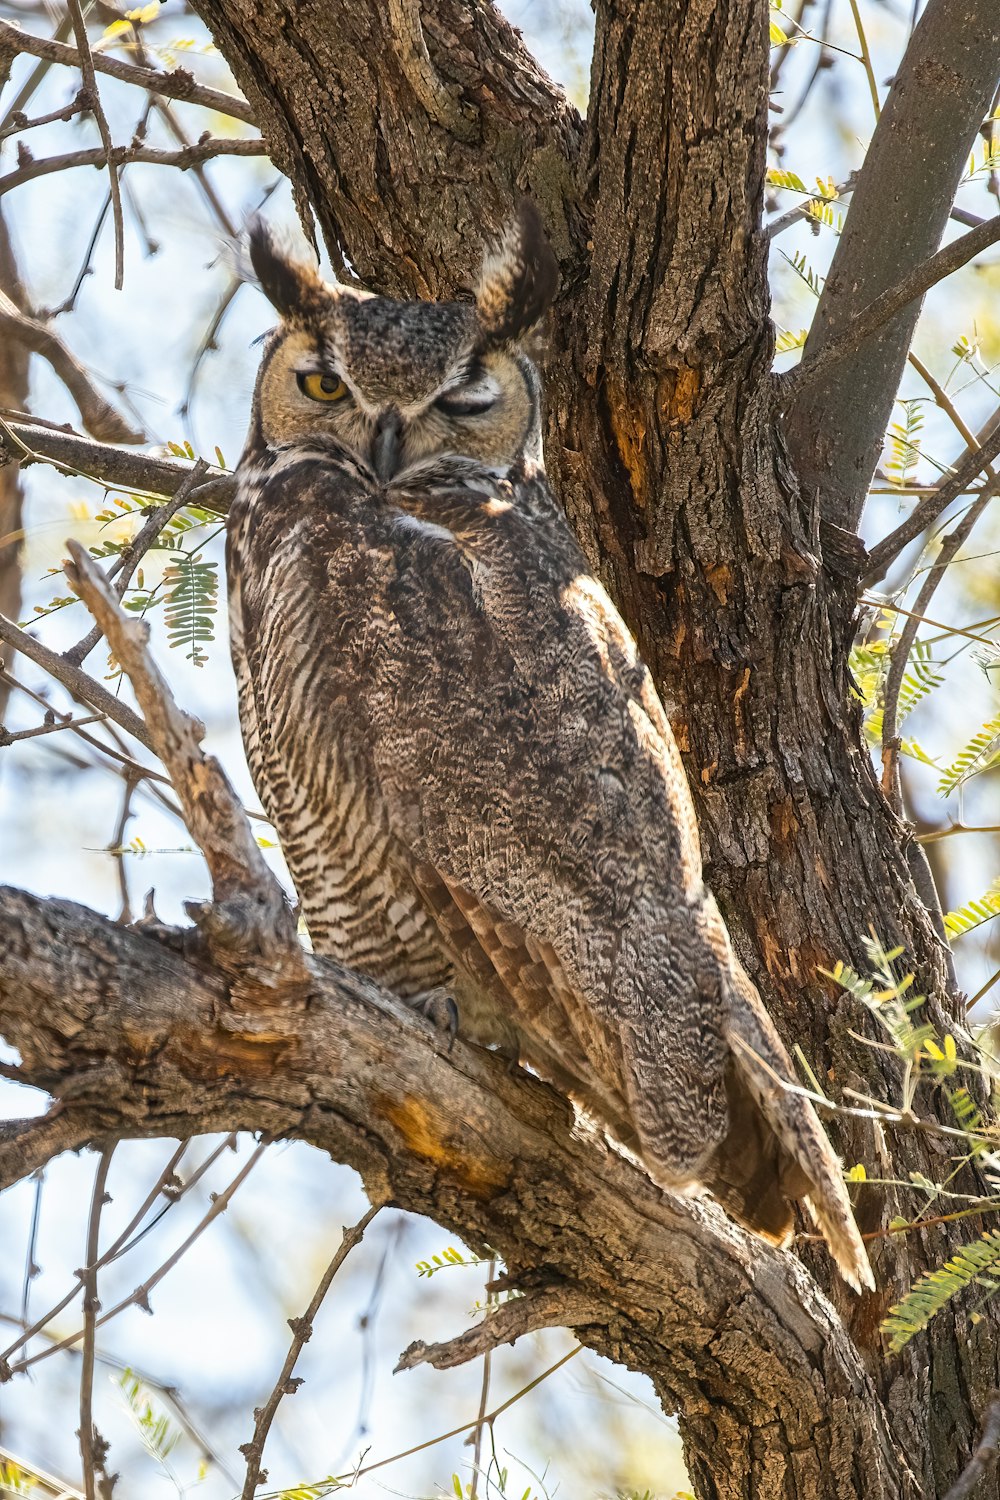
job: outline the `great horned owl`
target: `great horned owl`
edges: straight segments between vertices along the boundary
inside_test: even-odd
[[[835,1156],[808,1101],[780,1084],[792,1075],[788,1058],[703,883],[698,831],[684,772],[666,716],[631,636],[581,553],[542,469],[539,376],[520,344],[552,299],[557,273],[533,208],[524,204],[497,248],[486,254],[474,303],[398,302],[323,283],[314,269],[287,257],[259,223],[250,234],[251,263],[281,320],[266,342],[229,530],[228,559],[232,642],[244,739],[257,788],[280,837],[315,949],[367,974],[412,1002],[453,995],[464,1035],[511,1051],[598,1116],[666,1189],[708,1188],[737,1219],[778,1244],[790,1237],[793,1199],[805,1200],[849,1283],[873,1285]]]

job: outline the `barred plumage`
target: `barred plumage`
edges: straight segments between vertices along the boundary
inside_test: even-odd
[[[465,1035],[514,1053],[598,1115],[664,1187],[708,1186],[737,1218],[779,1243],[791,1232],[790,1198],[807,1200],[848,1281],[873,1284],[835,1158],[810,1104],[775,1081],[790,1077],[789,1061],[704,884],[694,811],[670,726],[630,635],[581,553],[541,469],[538,374],[514,342],[542,312],[555,276],[534,215],[526,209],[487,263],[477,305],[395,304],[330,287],[280,254],[262,229],[252,238],[254,265],[283,320],[266,349],[228,537],[232,634],[245,742],[253,776],[281,840],[315,948],[371,975],[407,999],[454,995]]]

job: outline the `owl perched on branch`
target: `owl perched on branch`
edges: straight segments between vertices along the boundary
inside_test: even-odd
[[[851,1285],[873,1285],[835,1156],[807,1099],[785,1086],[790,1062],[704,885],[694,809],[668,721],[631,636],[582,555],[542,469],[539,374],[519,343],[545,312],[557,275],[535,211],[526,203],[483,264],[475,303],[398,302],[323,283],[314,269],[286,257],[260,223],[251,230],[251,263],[281,320],[266,343],[228,536],[232,642],[245,744],[256,785],[280,838],[316,951],[369,975],[414,1005],[455,1001],[464,1035],[517,1056],[598,1116],[666,1189],[708,1188],[737,1219],[778,1244],[790,1237],[793,1199],[805,1201]]]

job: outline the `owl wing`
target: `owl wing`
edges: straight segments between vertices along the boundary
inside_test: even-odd
[[[791,1064],[755,989],[732,954],[725,928],[702,882],[697,830],[686,779],[665,715],[628,632],[586,564],[541,474],[506,485],[478,474],[469,482],[415,486],[399,496],[400,509],[450,531],[471,568],[476,606],[503,642],[516,669],[506,683],[472,680],[466,689],[481,698],[479,734],[456,734],[406,788],[408,835],[423,888],[443,887],[452,903],[437,902],[443,937],[459,912],[505,986],[531,1062],[557,1082],[554,1061],[576,1095],[592,1105],[667,1187],[707,1184],[736,1216],[780,1244],[788,1239],[793,1221],[789,1198],[806,1197],[848,1281],[872,1283],[834,1153],[808,1101],[787,1087]],[[454,713],[455,686],[437,711]]]

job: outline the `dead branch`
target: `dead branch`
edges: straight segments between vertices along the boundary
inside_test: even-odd
[[[284,987],[303,978],[302,951],[288,904],[250,831],[243,809],[217,759],[200,749],[205,727],[179,708],[148,650],[148,623],[126,616],[107,578],[79,542],[67,542],[71,560],[65,567],[69,583],[89,607],[115,658],[128,675],[145,720],[149,740],[164,765],[180,801],[188,829],[205,856],[213,883],[214,904],[203,908],[189,905],[189,913],[202,923],[206,935],[214,945],[239,951],[245,967],[248,951],[256,952]]]
[[[108,578],[115,578],[115,593],[118,600],[122,600],[137,566],[173,516],[184,506],[207,472],[209,467],[203,459],[198,459],[172,498],[161,505],[150,509],[142,526],[108,570]],[[103,634],[96,624],[87,635],[63,653],[64,659],[75,665],[81,665]]]
[[[44,645],[4,616],[0,614],[0,639],[62,683],[74,695],[117,724],[149,749],[154,748],[148,731],[142,720],[134,711],[81,669]]]
[[[288,1320],[293,1335],[291,1343],[277,1380],[264,1406],[255,1411],[255,1424],[253,1438],[239,1449],[247,1459],[247,1470],[240,1500],[253,1500],[258,1485],[267,1474],[261,1474],[261,1463],[268,1434],[283,1395],[294,1393],[301,1382],[293,1379],[292,1373],[304,1345],[312,1336],[314,1321],[335,1277],[352,1249],[361,1241],[367,1228],[382,1208],[382,1204],[374,1204],[362,1217],[356,1225],[344,1228],[341,1243],[327,1267],[305,1312],[301,1317]]]
[[[413,1342],[402,1352],[395,1368],[395,1373],[428,1364],[437,1369],[453,1368],[487,1354],[503,1344],[512,1344],[524,1334],[553,1326],[579,1327],[602,1317],[602,1309],[576,1292],[553,1288],[536,1294],[531,1292],[504,1303],[492,1310],[476,1325],[450,1340],[429,1345],[419,1340]]]

